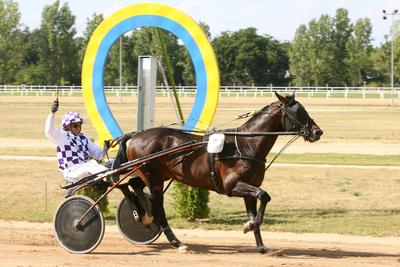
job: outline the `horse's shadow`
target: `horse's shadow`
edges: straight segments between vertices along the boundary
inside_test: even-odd
[[[371,257],[399,257],[400,254],[381,253],[375,252],[353,251],[349,251],[338,249],[302,249],[286,248],[284,249],[275,249],[275,253],[273,252],[271,253],[273,257],[277,252],[278,256],[289,257],[306,257],[325,258],[336,259],[352,257],[368,258]]]
[[[400,254],[379,253],[375,252],[371,252],[349,251],[338,249],[328,249],[324,248],[320,249],[310,248],[278,248],[270,248],[265,254],[266,256],[281,257],[302,257],[331,258],[361,257],[399,257]],[[188,244],[188,246],[193,253],[198,254],[237,254],[235,253],[244,254],[254,254],[258,255],[260,254],[256,251],[256,247],[237,245],[233,246],[225,245],[217,245],[195,244]]]
[[[358,251],[348,251],[340,249],[328,249],[324,248],[320,249],[310,248],[283,248],[271,247],[264,255],[268,257],[284,257],[289,258],[293,257],[300,258],[302,257],[307,258],[321,258],[338,259],[350,257],[358,257],[362,258],[377,257],[400,257],[400,254],[396,254]],[[187,244],[188,248],[188,253],[193,254],[221,255],[244,254],[263,255],[256,252],[256,247],[240,245],[218,245],[196,244]],[[147,245],[145,250],[118,252],[93,252],[93,254],[104,255],[139,255],[146,256],[157,255],[174,249],[167,243],[163,243],[161,244],[155,244]]]

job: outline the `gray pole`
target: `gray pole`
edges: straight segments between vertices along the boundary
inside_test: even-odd
[[[394,14],[392,14],[391,19],[391,107],[394,107],[394,31],[393,26]]]
[[[383,19],[385,20],[387,19],[387,15],[390,15],[391,17],[391,26],[390,30],[391,46],[391,56],[390,60],[391,68],[390,75],[391,75],[390,79],[391,83],[391,107],[394,107],[394,27],[393,29],[394,23],[394,17],[395,15],[399,15],[398,12],[397,8],[395,11],[394,9],[391,13],[387,13],[386,10],[383,10],[383,15],[384,13]]]
[[[147,129],[153,127],[154,123],[154,113],[156,89],[157,73],[157,58],[153,56],[139,56],[138,61],[138,100],[137,123],[137,131]]]

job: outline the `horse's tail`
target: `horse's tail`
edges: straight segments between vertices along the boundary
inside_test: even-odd
[[[115,147],[119,144],[119,148],[116,157],[117,160],[118,158],[121,164],[126,162],[128,161],[126,151],[127,147],[129,144],[129,142],[136,133],[137,132],[131,132],[127,134],[123,134],[125,135],[113,139],[110,143],[110,147],[114,148]]]

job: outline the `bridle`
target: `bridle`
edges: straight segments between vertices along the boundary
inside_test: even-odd
[[[297,111],[298,113],[299,108],[302,108],[298,102],[297,101],[293,101],[293,102],[286,105],[283,105],[281,108],[283,115],[284,124],[287,132],[298,132],[298,135],[303,136],[304,140],[309,140],[309,135],[310,137],[311,132],[309,129],[310,124],[312,120],[304,109],[303,110],[300,115],[303,115],[301,119],[296,116]],[[292,109],[297,103],[297,107],[294,110]]]
[[[232,133],[228,132],[222,132],[229,135],[239,136],[255,136],[278,135],[294,135],[280,150],[269,163],[265,168],[265,171],[269,169],[269,168],[280,155],[283,151],[293,143],[301,136],[306,140],[309,140],[311,132],[309,129],[309,126],[312,120],[307,113],[304,108],[300,115],[303,115],[303,118],[297,118],[297,112],[299,108],[302,108],[298,102],[293,100],[287,104],[282,104],[278,106],[274,106],[270,105],[269,107],[279,107],[278,111],[281,111],[285,127],[285,131],[279,132],[236,132],[238,131]],[[260,110],[252,114],[262,113],[269,114],[270,112],[264,110]],[[292,107],[294,107],[297,103],[297,108],[293,110]],[[304,122],[300,121],[300,120],[304,119]],[[237,145],[236,143],[237,148],[239,149]]]

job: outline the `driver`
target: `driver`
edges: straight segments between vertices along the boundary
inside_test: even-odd
[[[48,139],[57,145],[56,147],[58,166],[64,177],[67,183],[72,183],[84,177],[104,171],[108,170],[108,168],[98,163],[95,159],[100,160],[109,147],[106,143],[104,150],[95,144],[85,135],[81,132],[83,120],[79,114],[75,112],[69,112],[64,115],[62,122],[62,130],[55,127],[55,113],[58,111],[59,103],[57,99],[52,103],[51,112],[48,116],[45,123],[45,134]]]

